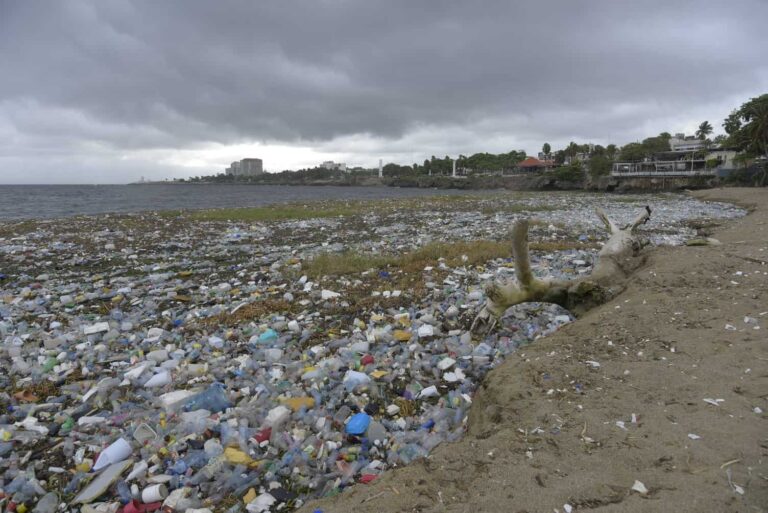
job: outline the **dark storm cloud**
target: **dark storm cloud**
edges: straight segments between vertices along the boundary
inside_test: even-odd
[[[720,2],[616,1],[491,2],[337,1],[278,2],[148,1],[28,2],[0,0],[0,135],[0,157],[19,157],[34,151],[82,154],[93,149],[123,151],[156,148],[184,148],[208,142],[231,143],[258,141],[328,145],[333,139],[362,134],[407,145],[410,134],[424,127],[472,126],[459,146],[469,147],[503,135],[520,145],[545,139],[617,140],[636,138],[654,117],[703,112],[763,91],[768,83],[766,20],[768,3],[763,0]]]

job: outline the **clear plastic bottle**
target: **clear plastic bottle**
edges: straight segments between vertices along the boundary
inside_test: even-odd
[[[117,487],[116,487],[118,495],[122,504],[126,504],[130,502],[133,498],[129,486],[124,480],[120,480],[117,484]]]
[[[54,492],[49,492],[40,498],[33,510],[33,513],[55,513],[58,507],[59,503],[59,499],[58,495]]]
[[[213,412],[220,412],[233,406],[226,394],[224,387],[221,383],[213,383],[205,390],[193,396],[184,404],[184,411],[191,411],[203,409]]]

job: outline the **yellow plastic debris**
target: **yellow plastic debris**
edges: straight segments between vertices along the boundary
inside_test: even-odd
[[[247,504],[253,501],[257,496],[256,492],[254,488],[250,488],[247,493],[243,496],[243,501],[246,505]]]
[[[238,449],[231,447],[227,447],[224,451],[224,456],[227,462],[235,464],[240,464],[251,465],[256,462],[249,455],[242,451]]]
[[[400,326],[405,327],[409,327],[411,326],[411,322],[410,317],[408,313],[404,313],[402,314],[398,314],[394,316],[394,319],[396,323]]]
[[[387,371],[379,370],[375,370],[377,371],[374,371],[370,374],[374,379],[378,379],[382,377],[387,375],[388,373]]]
[[[411,333],[407,331],[403,330],[395,330],[393,334],[394,338],[399,341],[404,342],[409,341],[411,338]]]
[[[315,399],[311,397],[293,397],[291,398],[286,398],[281,400],[281,402],[291,408],[295,412],[299,410],[303,407],[310,409],[314,407],[315,403]]]

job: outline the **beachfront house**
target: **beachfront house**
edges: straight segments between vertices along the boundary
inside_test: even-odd
[[[528,157],[516,165],[516,171],[526,173],[548,171],[554,166],[554,162],[551,160],[541,160],[537,158],[533,157]]]
[[[687,136],[681,133],[679,133],[669,139],[670,150],[674,152],[685,152],[698,151],[706,149],[706,141],[700,139],[693,136]]]
[[[572,155],[566,153],[564,157],[563,165],[569,165],[580,162],[585,163],[589,161],[593,152],[595,151],[595,145],[590,143],[586,145],[588,151],[583,151],[577,152]]]
[[[734,160],[738,152],[734,149],[711,144],[703,140],[682,134],[677,134],[669,140],[669,150],[656,153],[651,157],[639,162],[615,162],[610,176],[617,177],[705,177],[724,176],[737,167]]]

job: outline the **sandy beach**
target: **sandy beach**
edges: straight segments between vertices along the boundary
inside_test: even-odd
[[[763,189],[716,189],[693,193],[699,199],[731,201],[750,208],[750,215],[712,228],[711,236],[722,242],[721,246],[659,248],[652,251],[646,266],[637,272],[626,291],[616,299],[518,353],[490,373],[480,387],[469,415],[467,434],[460,442],[440,445],[428,458],[385,474],[370,485],[358,485],[333,498],[309,503],[300,511],[347,512],[544,512],[561,511],[640,512],[740,512],[765,511],[768,500],[768,445],[766,418],[768,383],[768,299],[768,193]]]

